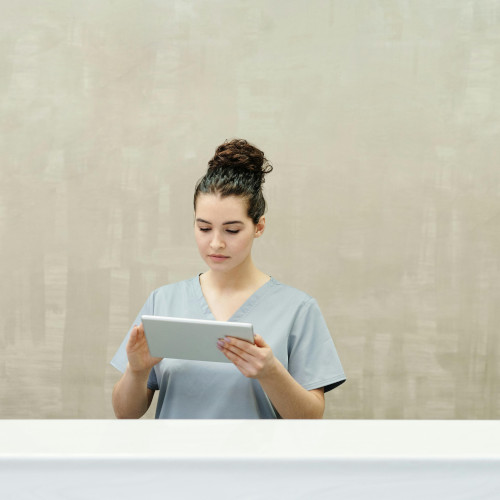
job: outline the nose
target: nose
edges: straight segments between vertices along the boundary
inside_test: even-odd
[[[210,243],[210,247],[214,250],[218,249],[225,248],[225,243],[218,231],[213,231],[212,234],[212,238]]]

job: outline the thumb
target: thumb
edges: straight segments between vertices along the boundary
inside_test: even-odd
[[[137,339],[138,332],[138,328],[137,325],[134,325],[129,337],[129,341],[130,343],[134,343]]]
[[[262,337],[260,335],[256,334],[254,336],[254,341],[256,346],[259,347],[269,347]]]

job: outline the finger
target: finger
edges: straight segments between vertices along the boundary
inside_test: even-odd
[[[235,362],[236,358],[243,359],[244,354],[242,350],[237,348],[236,346],[232,345],[225,339],[219,339],[217,343],[217,347],[230,361]]]
[[[269,347],[268,345],[260,335],[256,334],[254,336],[255,345],[259,347]]]
[[[135,343],[137,339],[137,327],[135,324],[131,331],[129,338],[128,344],[131,345]]]
[[[251,367],[251,363],[242,358],[237,354],[223,347],[218,347],[230,362],[231,361],[241,373],[245,376],[249,376],[250,371]]]
[[[228,350],[232,352],[236,355],[245,360],[250,361],[258,354],[257,348],[253,345],[247,342],[232,338],[226,337],[223,341],[223,347]]]
[[[137,342],[143,341],[145,337],[144,330],[141,323],[141,325],[135,325],[134,328],[134,334]]]
[[[235,337],[227,336],[222,340],[228,345],[235,346],[242,350],[247,351],[248,351],[255,348],[254,344],[245,340],[239,339]]]
[[[226,348],[222,340],[221,340],[217,342],[217,347],[226,358],[233,362],[240,357],[232,351]]]
[[[134,350],[140,347],[145,340],[145,336],[144,331],[141,324],[140,326],[134,325],[129,338],[126,349],[130,350]],[[141,332],[142,329],[142,334]]]

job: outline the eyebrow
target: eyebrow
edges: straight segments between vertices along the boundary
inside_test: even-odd
[[[228,221],[223,223],[223,225],[240,224],[244,224],[243,222],[238,220],[233,220],[235,221]],[[197,218],[196,221],[202,223],[209,224],[211,225],[212,223],[203,219],[199,218]]]

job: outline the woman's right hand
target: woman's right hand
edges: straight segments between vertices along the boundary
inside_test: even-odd
[[[142,322],[140,326],[135,325],[132,330],[126,348],[127,355],[130,369],[135,372],[148,371],[154,366],[164,358],[152,357],[149,351],[148,345],[145,336]]]

